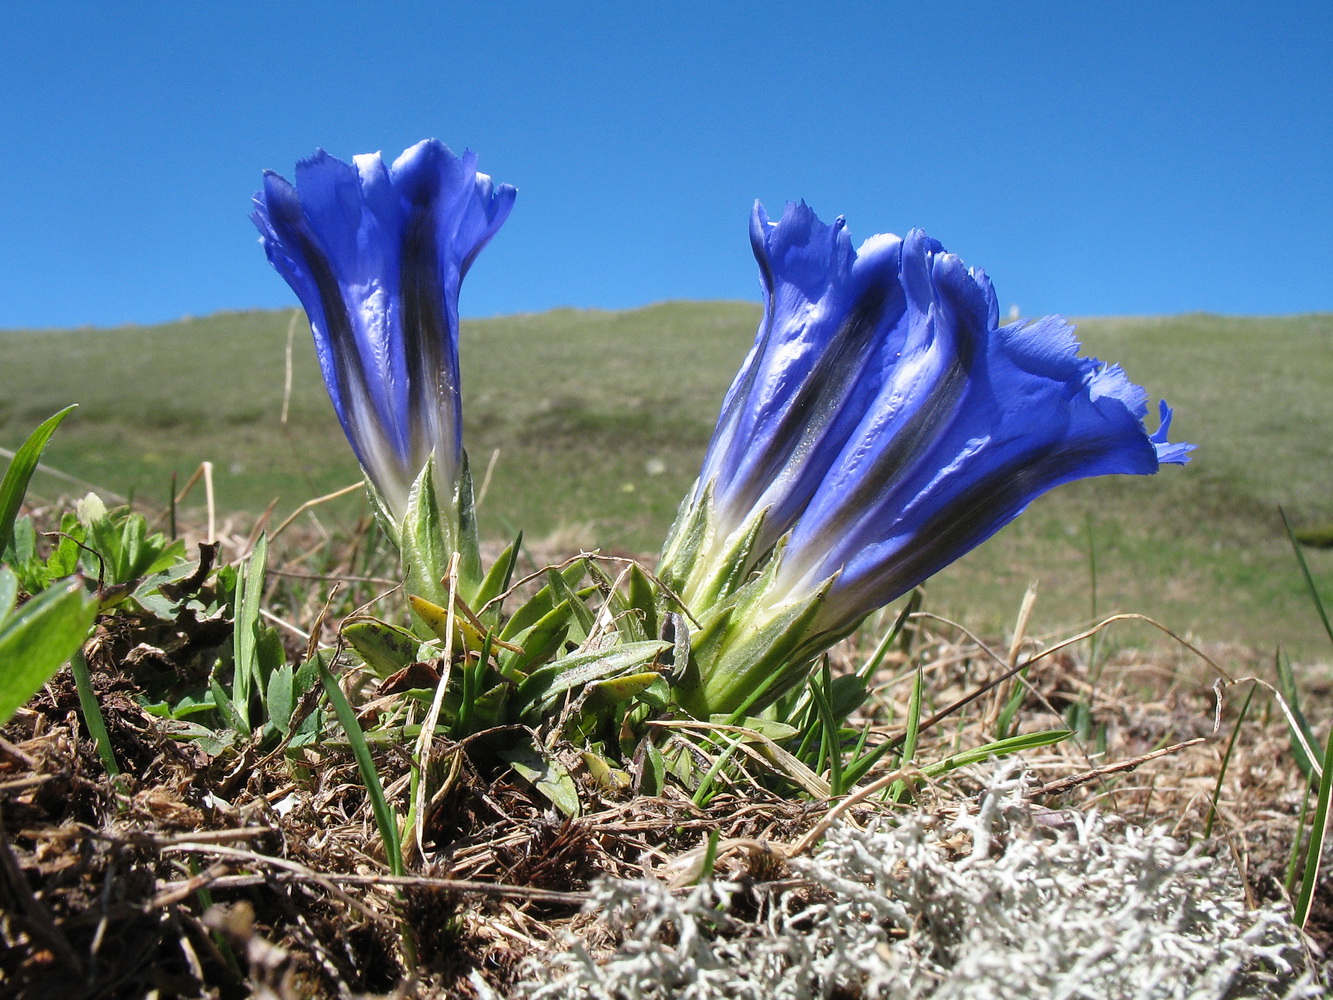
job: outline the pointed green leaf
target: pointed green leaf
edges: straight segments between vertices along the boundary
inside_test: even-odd
[[[98,605],[96,598],[85,593],[82,579],[74,578],[52,587],[0,621],[0,724],[4,723],[44,685],[47,680],[81,648],[95,619]],[[13,574],[5,569],[0,579],[13,581]],[[9,591],[13,584],[0,582],[0,586]]]
[[[557,600],[568,601],[575,619],[582,631],[582,635],[577,637],[576,641],[581,641],[592,632],[595,619],[592,611],[566,581],[562,574],[552,569],[548,569],[546,575],[548,584]],[[578,560],[587,568],[588,560]]]
[[[539,752],[530,745],[522,745],[513,749],[500,751],[499,756],[509,764],[515,772],[555,805],[566,817],[575,818],[580,814],[581,809],[576,786],[567,769],[552,757]]]
[[[459,555],[459,593],[471,606],[478,607],[483,603],[476,599],[483,579],[480,554],[480,543],[474,501],[474,487],[467,454],[463,452],[458,482],[454,487],[457,512],[458,534],[456,544]]]
[[[1072,730],[1048,730],[1016,736],[996,741],[952,755],[944,759],[921,768],[923,774],[932,777],[966,766],[982,762],[992,757],[1001,757],[1047,746],[1063,741],[1073,735]]]
[[[258,647],[260,635],[260,608],[264,586],[267,552],[267,535],[261,534],[247,562],[245,570],[237,579],[233,641],[233,676],[231,698],[233,708],[245,731],[250,732],[249,703],[252,692],[262,683]]]
[[[500,638],[507,640],[533,625],[545,616],[562,600],[548,584],[540,589],[518,609],[501,630]],[[585,567],[585,560],[579,559],[560,572],[567,590],[577,585],[584,575]]]
[[[46,446],[56,429],[77,404],[73,404],[61,410],[38,426],[15,453],[0,484],[0,557],[4,556],[13,539],[14,523],[30,482]]]
[[[270,674],[265,697],[266,706],[269,719],[280,734],[285,737],[289,734],[292,715],[295,707],[294,679],[292,667],[288,663],[284,663]]]
[[[341,635],[374,674],[383,679],[417,661],[421,639],[409,631],[375,619],[361,619],[343,627]]]
[[[16,605],[19,588],[18,578],[14,571],[8,566],[0,566],[0,627],[3,627],[4,621],[11,613]]]
[[[615,582],[594,560],[588,560],[588,570],[616,624],[617,630],[626,642],[644,641],[651,636],[643,629],[643,615],[636,610],[630,607],[616,589]]]
[[[559,652],[572,621],[572,611],[567,601],[562,601],[529,629],[512,637],[512,644],[521,647],[522,652],[501,652],[499,656],[499,669],[503,674],[516,682],[521,682],[534,670],[542,666]]]
[[[483,579],[474,597],[474,604],[483,620],[493,628],[498,625],[501,608],[498,604],[482,612],[483,608],[509,588],[521,549],[523,536],[521,531],[514,541],[501,553]]]
[[[520,686],[517,694],[518,704],[522,710],[531,712],[540,718],[567,692],[598,680],[629,671],[651,661],[668,646],[659,640],[639,643],[627,644],[606,650],[574,655],[558,661],[531,674]]]
[[[586,707],[595,711],[608,708],[640,695],[662,679],[661,674],[655,671],[639,673],[611,678],[588,684],[586,690]]]
[[[630,569],[628,605],[639,614],[645,636],[654,636],[659,634],[657,606],[658,589],[648,575],[636,561]]]

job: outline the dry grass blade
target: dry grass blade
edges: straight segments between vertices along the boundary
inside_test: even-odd
[[[800,788],[818,800],[830,797],[831,785],[789,752],[780,747],[770,738],[754,730],[742,726],[689,720],[653,720],[649,724],[656,728],[706,732],[722,732],[741,736],[745,740],[758,744],[764,748],[764,756],[755,758],[768,765],[777,768]]]
[[[1195,738],[1111,764],[1096,768],[1039,786],[1028,793],[1030,797],[1059,794],[1086,783],[1111,774],[1129,772],[1150,761],[1177,753],[1189,747],[1208,742],[1208,737]]]

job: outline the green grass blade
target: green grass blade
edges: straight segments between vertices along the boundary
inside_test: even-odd
[[[52,675],[81,648],[95,619],[98,605],[96,598],[85,593],[81,579],[75,578],[53,586],[28,602],[14,614],[0,621],[0,724],[8,721],[15,711],[35,695]],[[6,568],[0,572],[5,580],[12,580],[13,573]],[[0,589],[8,591],[17,589],[6,585],[0,579]]]
[[[1074,734],[1071,730],[1047,730],[1035,733],[1019,735],[990,743],[954,754],[942,760],[922,768],[923,774],[933,777],[969,765],[979,763],[993,757],[997,758],[1058,743]]]
[[[1211,835],[1212,828],[1217,814],[1217,805],[1224,781],[1240,730],[1249,708],[1258,684],[1252,683],[1246,698],[1242,705],[1222,760],[1221,765],[1205,823],[1203,834],[1204,839],[1208,839]]]
[[[76,682],[76,688],[85,725],[96,744],[98,752],[109,775],[114,778],[121,774],[100,707],[92,687],[90,674],[87,663],[80,649],[70,657],[70,666]]]
[[[401,876],[404,870],[400,835],[396,816],[387,801],[366,740],[355,713],[341,690],[336,679],[322,662],[318,665],[320,678],[341,725],[346,733],[369,797],[376,822],[385,845],[385,851],[391,874]]]
[[[1303,928],[1308,918],[1317,881],[1327,831],[1330,794],[1333,789],[1333,727],[1330,728],[1323,760],[1322,776],[1320,781],[1300,889],[1295,906],[1293,917],[1294,923]]]
[[[1308,590],[1324,628],[1329,637],[1333,642],[1333,626],[1319,593],[1299,543],[1284,510],[1279,506],[1279,512],[1289,539],[1298,561]]]
[[[1288,712],[1284,714],[1287,719],[1289,731],[1289,740],[1293,758],[1301,772],[1313,783],[1318,782],[1315,765],[1306,749],[1317,746],[1317,740],[1301,708],[1299,693],[1289,659],[1280,648],[1274,658],[1279,692],[1287,704]]]
[[[249,713],[251,695],[261,680],[259,661],[260,607],[263,593],[267,554],[267,536],[261,533],[249,558],[244,572],[238,575],[234,627],[234,662],[231,700],[244,730],[248,732],[252,728]]]
[[[1308,819],[1311,794],[1311,787],[1307,784],[1304,791],[1301,810],[1290,850],[1283,883],[1284,890],[1290,895],[1294,885],[1300,859],[1305,827]]]
[[[692,798],[692,802],[696,807],[704,808],[714,795],[713,786],[718,776],[731,759],[741,744],[743,737],[739,736],[732,738],[722,737],[718,742],[725,745],[725,749],[718,755],[702,778],[698,788]]]
[[[13,538],[14,523],[33,474],[48,442],[56,429],[63,420],[78,404],[73,404],[56,413],[41,424],[15,453],[0,484],[0,557],[9,547]]]
[[[835,797],[842,795],[845,790],[843,786],[843,762],[841,756],[841,730],[834,717],[827,693],[832,684],[831,671],[826,656],[819,677],[812,677],[809,683],[818,711],[819,724],[822,731],[821,741],[828,764],[831,795]]]
[[[919,663],[909,701],[908,711],[900,758],[903,764],[909,764],[916,754],[920,732],[924,678],[923,671]],[[907,788],[906,781],[898,781],[891,786],[889,797],[895,802],[900,801]]]

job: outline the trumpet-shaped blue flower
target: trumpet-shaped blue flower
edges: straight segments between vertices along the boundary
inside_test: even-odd
[[[296,293],[309,318],[323,377],[344,432],[388,516],[401,525],[412,487],[430,459],[445,506],[451,507],[462,460],[458,351],[458,298],[461,282],[477,255],[508,217],[516,190],[476,171],[475,153],[457,156],[437,140],[427,140],[408,149],[390,165],[378,154],[356,156],[350,165],[321,151],[297,164],[295,187],[275,172],[265,172],[263,189],[255,195],[253,217],[269,260]]]
[[[706,627],[698,690],[683,699],[696,711],[731,711],[758,684],[753,668],[768,655],[751,647],[757,635],[768,645],[787,643],[787,660],[813,657],[862,620],[989,537],[1046,490],[1070,480],[1112,473],[1152,474],[1164,463],[1184,463],[1192,446],[1166,442],[1170,411],[1163,403],[1159,431],[1145,430],[1146,396],[1119,368],[1081,357],[1071,327],[1057,316],[999,326],[997,302],[989,280],[921,232],[873,236],[855,251],[841,218],[826,226],[803,204],[789,206],[776,223],[756,204],[750,236],[760,269],[766,307],[753,347],[728,393],[695,490],[687,499],[664,551],[662,574],[698,615],[730,614],[729,624]]]

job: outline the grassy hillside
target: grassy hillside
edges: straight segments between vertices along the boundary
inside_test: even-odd
[[[1028,581],[1041,581],[1036,627],[1058,629],[1087,618],[1092,610],[1090,537],[1097,557],[1096,610],[1138,610],[1209,642],[1238,640],[1269,650],[1282,641],[1301,656],[1327,658],[1327,645],[1301,587],[1275,508],[1281,502],[1298,523],[1333,521],[1333,397],[1333,314],[1257,319],[1202,316],[1083,320],[1079,331],[1090,353],[1121,362],[1132,377],[1178,407],[1174,437],[1199,443],[1194,463],[1150,479],[1103,479],[1065,487],[1037,502],[1023,518],[935,581],[930,605],[985,630],[1010,622]],[[653,552],[697,470],[721,397],[752,337],[759,307],[735,303],[668,303],[626,313],[566,310],[464,323],[462,336],[466,440],[478,477],[498,453],[483,509],[483,528],[498,536],[520,526],[536,537],[559,530],[575,543]],[[223,314],[142,329],[0,332],[5,388],[0,400],[0,445],[13,448],[38,421],[72,400],[81,404],[48,451],[48,464],[113,491],[162,505],[173,468],[184,478],[205,458],[216,465],[220,508],[258,511],[277,495],[282,510],[359,478],[322,388],[303,319],[295,332],[289,422],[280,425],[289,312]],[[1325,591],[1333,596],[1333,556],[1310,554]],[[52,478],[38,478],[36,489],[49,495],[71,490]],[[334,516],[352,517],[360,500],[346,503]],[[1147,641],[1148,634],[1125,631],[1124,641]]]

